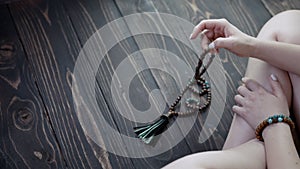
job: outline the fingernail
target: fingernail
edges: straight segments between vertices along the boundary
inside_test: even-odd
[[[244,76],[241,80],[243,81],[241,82],[245,82],[246,80],[246,78]]]
[[[215,49],[215,44],[216,43],[212,42],[208,45],[208,49]]]
[[[192,33],[189,38],[192,39],[193,35],[193,33]]]
[[[270,76],[273,81],[277,81],[278,80],[277,77],[273,74],[270,75]]]

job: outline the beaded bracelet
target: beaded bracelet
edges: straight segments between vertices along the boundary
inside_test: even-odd
[[[263,141],[262,133],[265,128],[270,125],[276,123],[283,122],[288,124],[292,129],[295,128],[295,125],[291,118],[282,114],[281,115],[277,115],[271,116],[262,122],[258,125],[255,132],[256,136],[257,139],[261,141]]]

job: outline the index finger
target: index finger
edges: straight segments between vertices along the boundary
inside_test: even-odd
[[[190,37],[190,39],[193,39],[197,37],[199,33],[200,33],[207,29],[210,30],[214,30],[217,26],[224,27],[224,23],[223,25],[222,20],[225,20],[223,19],[210,19],[208,20],[202,20],[199,24],[195,26],[192,33]]]

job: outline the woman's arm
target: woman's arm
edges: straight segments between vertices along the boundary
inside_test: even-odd
[[[233,106],[233,111],[243,117],[250,125],[254,129],[264,120],[269,117],[275,115],[284,114],[289,117],[289,110],[286,99],[279,82],[278,82],[276,77],[272,75],[269,80],[272,87],[272,93],[268,92],[260,85],[256,81],[249,79],[242,79],[245,84],[238,89],[239,94],[235,98],[237,105]],[[300,165],[299,157],[294,143],[289,125],[282,122],[282,123],[271,124],[265,128],[262,135],[264,139],[267,165],[268,169],[281,169],[285,168],[292,169],[299,169]]]
[[[267,160],[267,165],[269,169],[281,169],[285,168],[290,169],[299,169],[300,167],[300,161],[293,141],[292,136],[289,125],[284,123],[276,123],[278,124],[273,124],[267,127],[263,132],[263,136],[265,143],[266,156]]]
[[[300,75],[300,46],[298,45],[291,44],[273,41],[266,41],[254,38],[253,37],[252,45],[251,45],[253,50],[252,57],[254,57],[265,61],[283,70],[294,73],[298,75]]]
[[[237,28],[226,20],[224,19],[212,19],[210,20],[203,20],[194,28],[193,32],[190,37],[192,39],[196,38],[200,34],[206,35],[204,39],[213,43],[216,49],[224,48],[234,53],[239,56],[244,57],[254,57],[265,61],[277,67],[290,72],[300,75],[300,66],[297,65],[300,63],[300,46],[296,45],[279,42],[267,41],[252,37],[242,32]]]

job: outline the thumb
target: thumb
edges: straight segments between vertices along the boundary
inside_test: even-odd
[[[281,84],[279,82],[277,77],[273,74],[271,74],[270,77],[270,82],[273,94],[278,97],[279,96],[285,95],[284,94],[282,90]]]
[[[244,83],[246,88],[247,88],[251,91],[255,91],[262,87],[258,82],[247,77],[243,77],[245,78],[242,78],[242,82]]]
[[[231,50],[230,49],[231,45],[232,47],[233,39],[229,37],[223,38],[225,37],[220,37],[218,38],[214,41],[214,44],[216,49],[223,48]]]

